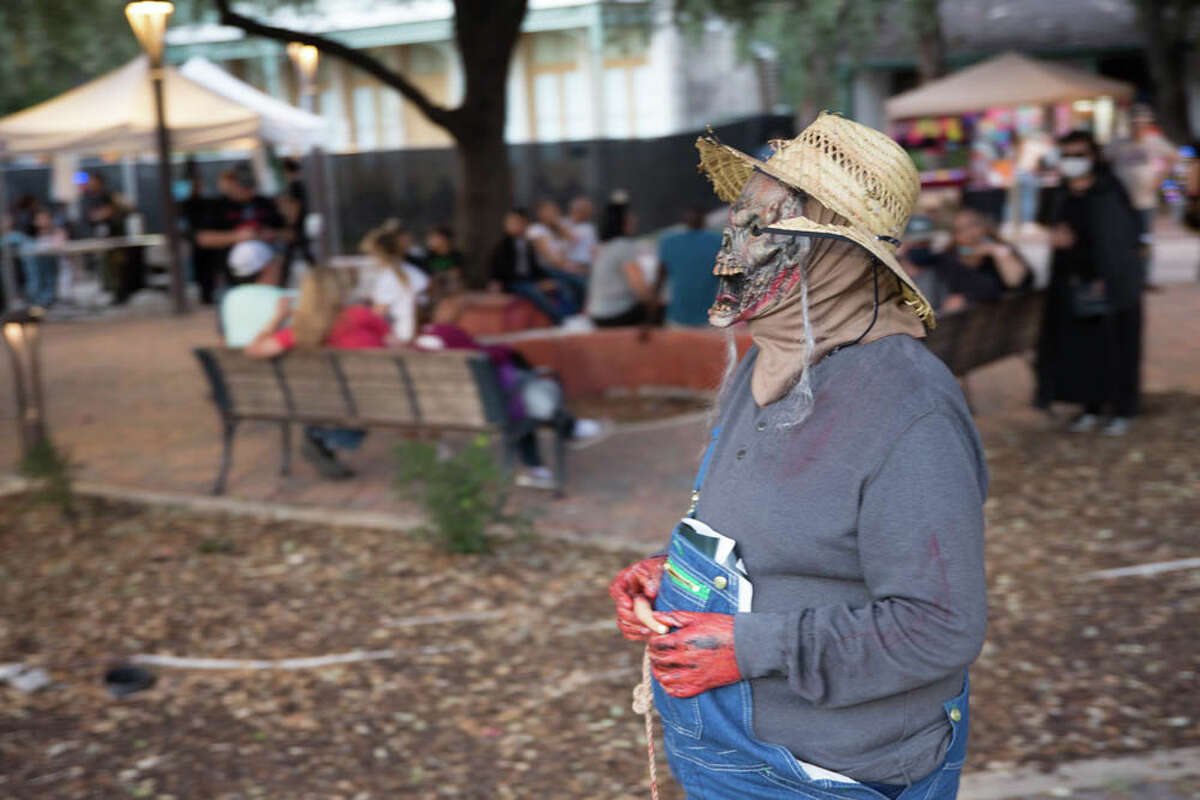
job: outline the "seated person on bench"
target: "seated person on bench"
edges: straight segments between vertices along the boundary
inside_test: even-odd
[[[413,343],[416,349],[426,351],[451,350],[470,350],[486,354],[494,367],[500,387],[507,400],[506,412],[511,432],[516,434],[514,446],[522,468],[516,475],[516,484],[523,487],[551,490],[556,488],[555,476],[542,460],[536,432],[540,425],[551,425],[561,437],[578,440],[600,436],[607,428],[594,419],[576,419],[566,406],[563,389],[556,379],[540,373],[517,351],[502,344],[481,345],[466,331],[456,325],[435,323],[424,327]]]
[[[294,348],[315,349],[322,347],[345,349],[384,348],[389,342],[391,330],[388,322],[365,306],[345,304],[345,291],[336,272],[325,266],[308,271],[302,280],[299,298],[294,309],[289,298],[279,298],[275,315],[244,350],[251,358],[272,358]],[[353,472],[338,460],[335,450],[357,450],[365,436],[364,430],[306,426],[301,453],[324,478],[343,479],[353,476]],[[284,324],[290,315],[290,323]]]
[[[492,291],[500,290],[523,297],[548,316],[557,325],[567,317],[579,312],[579,308],[571,302],[572,289],[558,277],[546,271],[538,261],[533,244],[527,236],[529,217],[524,209],[514,209],[507,214],[504,223],[505,237],[497,246],[491,257]]]
[[[378,272],[371,294],[371,304],[376,313],[390,320],[393,334],[397,342],[408,343],[415,337],[418,326],[418,308],[426,299],[430,281],[427,275],[407,260],[411,245],[411,236],[398,220],[390,220],[366,235],[360,245],[361,251],[375,259]]]
[[[219,322],[222,335],[227,346],[244,347],[251,343],[273,317],[282,297],[295,298],[295,291],[281,289],[277,285],[283,258],[267,243],[255,239],[236,244],[229,253],[228,268],[240,283],[224,293],[220,301]]]

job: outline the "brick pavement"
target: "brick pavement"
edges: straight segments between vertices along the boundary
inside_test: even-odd
[[[96,482],[166,492],[200,494],[208,491],[220,453],[217,419],[189,348],[217,342],[212,312],[196,312],[184,318],[143,318],[47,324],[44,357],[50,426],[57,440],[78,464],[80,477]],[[587,537],[614,537],[659,542],[686,503],[692,473],[705,437],[703,419],[622,433],[572,453],[571,496],[555,502],[540,493],[518,490],[518,502],[535,513],[538,526]],[[277,426],[250,422],[238,434],[229,486],[231,496],[254,500],[371,511],[413,511],[391,495],[393,433],[375,431],[351,461],[360,476],[346,483],[322,483],[299,458],[290,478],[278,477],[279,439]],[[1147,295],[1146,389],[1200,392],[1200,285],[1178,284]],[[1026,405],[1033,388],[1027,363],[1013,359],[976,372],[970,379],[970,390],[985,437],[1001,435],[1011,427],[1047,424]],[[0,393],[0,473],[17,458],[12,399],[7,390]]]

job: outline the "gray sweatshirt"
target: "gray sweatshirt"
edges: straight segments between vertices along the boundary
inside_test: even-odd
[[[696,517],[737,541],[754,589],[752,611],[735,617],[735,648],[740,671],[751,681],[755,732],[759,739],[785,746],[800,759],[860,780],[902,784],[917,781],[940,764],[952,733],[941,704],[962,692],[964,668],[976,658],[984,640],[986,617],[982,505],[988,488],[983,448],[961,392],[950,372],[922,343],[904,334],[831,353],[813,368],[814,405],[810,416],[799,426],[779,427],[786,400],[759,410],[749,388],[757,350],[749,351],[734,376],[718,420],[723,427],[699,500]]]

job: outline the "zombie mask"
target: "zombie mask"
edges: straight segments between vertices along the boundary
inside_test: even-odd
[[[714,274],[720,278],[716,301],[709,311],[709,323],[720,329],[765,314],[800,281],[805,260],[811,246],[811,238],[768,233],[764,229],[780,221],[800,216],[803,212],[804,194],[760,172],[750,179],[731,208],[730,224],[724,231],[722,247],[715,262]]]
[[[804,213],[774,221],[772,234],[790,231],[797,235],[845,240],[863,249],[891,271],[900,283],[904,305],[931,329],[935,323],[930,305],[897,259],[896,250],[920,191],[920,175],[908,154],[886,134],[834,114],[823,113],[792,140],[773,142],[774,152],[765,162],[721,143],[711,131],[696,140],[701,169],[710,180],[718,197],[726,202],[755,204],[754,191],[747,192],[752,181],[761,182],[766,176],[809,197],[838,220],[823,223]],[[743,243],[729,241],[721,270],[743,269],[743,285],[726,287],[746,295],[769,294],[774,278],[768,278],[765,292],[753,285],[751,271],[759,267]],[[747,298],[733,290],[709,313],[714,325],[727,325],[740,316],[751,320],[763,310],[751,311],[761,297],[755,297],[748,307],[742,307]],[[767,250],[779,245],[778,239],[755,246]]]

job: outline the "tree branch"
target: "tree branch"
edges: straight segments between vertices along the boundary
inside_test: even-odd
[[[221,24],[238,28],[249,34],[285,43],[296,42],[317,47],[323,53],[333,56],[370,74],[386,85],[394,89],[418,108],[429,120],[453,133],[453,127],[457,120],[455,111],[436,104],[420,89],[404,77],[364,51],[354,49],[328,37],[265,24],[234,11],[229,0],[214,0]]]

